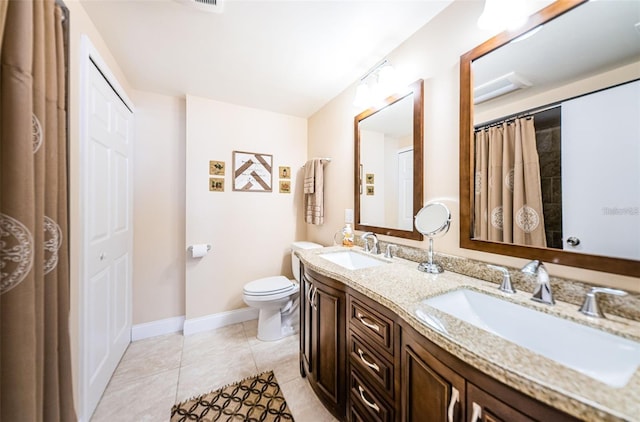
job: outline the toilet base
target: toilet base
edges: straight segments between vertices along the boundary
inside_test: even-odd
[[[283,321],[282,314],[279,308],[275,309],[268,309],[262,308],[259,313],[257,339],[263,341],[276,341],[295,334],[298,332],[298,323],[293,323],[292,318],[286,318],[291,321],[285,321],[284,326],[282,323]]]

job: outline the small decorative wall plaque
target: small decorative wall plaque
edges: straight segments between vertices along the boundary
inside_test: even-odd
[[[273,156],[269,154],[233,151],[233,191],[239,191],[262,192],[272,192],[272,178]]]
[[[368,186],[370,185],[366,186],[366,194],[369,195],[374,195],[374,186]]]
[[[367,173],[366,176],[366,184],[374,184],[374,174],[372,173]]]
[[[285,181],[279,181],[279,192],[282,193],[291,193],[291,182],[287,180]]]
[[[225,172],[225,162],[223,161],[209,161],[209,174],[211,175],[220,176],[224,176]]]
[[[279,178],[282,179],[290,179],[291,177],[291,171],[290,167],[280,166],[279,169]]]
[[[211,191],[220,192],[224,192],[224,178],[210,178],[209,181],[209,190]]]

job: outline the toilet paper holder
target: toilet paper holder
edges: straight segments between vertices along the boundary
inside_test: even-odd
[[[193,251],[194,245],[189,245],[187,249],[189,252]],[[210,251],[212,248],[211,244],[207,244],[206,247],[207,245],[207,251]]]
[[[202,258],[208,254],[208,253],[212,248],[210,244],[196,244],[194,245],[190,245],[187,249],[192,258]]]

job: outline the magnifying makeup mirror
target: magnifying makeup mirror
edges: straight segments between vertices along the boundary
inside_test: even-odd
[[[428,261],[418,265],[418,270],[428,273],[435,274],[443,273],[443,267],[433,261],[433,238],[442,236],[447,233],[450,227],[451,217],[450,210],[444,204],[437,202],[431,202],[424,206],[416,215],[414,223],[417,230],[429,239]]]

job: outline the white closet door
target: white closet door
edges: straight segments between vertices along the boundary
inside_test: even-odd
[[[398,201],[398,227],[402,230],[413,230],[413,149],[411,148],[399,151],[397,156],[398,160],[398,192],[399,196]]]
[[[576,252],[640,260],[640,80],[562,103],[562,173],[563,235],[564,249]],[[567,240],[573,237],[580,240],[577,246],[570,245]]]
[[[131,326],[132,222],[132,131],[133,115],[92,62],[89,71],[87,136],[84,141],[83,186],[82,199],[84,206],[84,249],[83,306],[83,326],[82,332],[84,376],[86,416],[92,413],[130,341]]]

